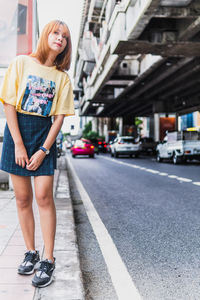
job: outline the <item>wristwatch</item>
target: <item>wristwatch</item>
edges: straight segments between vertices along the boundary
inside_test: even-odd
[[[39,149],[42,150],[47,156],[50,152],[51,151],[42,146],[40,146]]]

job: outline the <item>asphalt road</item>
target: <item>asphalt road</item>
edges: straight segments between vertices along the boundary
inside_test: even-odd
[[[200,300],[200,163],[196,162],[175,165],[168,163],[158,163],[151,157],[142,157],[137,159],[122,157],[114,159],[107,154],[98,156],[94,159],[83,157],[70,158],[78,176],[90,197],[102,221],[106,227],[143,300]],[[81,262],[86,288],[87,300],[118,300],[102,255],[88,220],[83,206],[80,201],[76,187],[72,184],[73,197],[76,201],[75,210],[79,243],[81,255]]]

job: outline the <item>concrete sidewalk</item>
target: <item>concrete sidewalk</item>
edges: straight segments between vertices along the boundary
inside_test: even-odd
[[[56,266],[55,279],[51,285],[45,288],[34,288],[31,283],[33,275],[25,276],[17,274],[17,268],[19,264],[23,259],[26,251],[17,216],[15,199],[13,191],[0,191],[0,300],[13,300],[19,298],[22,300],[65,300],[80,300],[84,299],[84,293],[79,261],[79,256],[76,238],[74,220],[69,188],[68,179],[66,168],[66,161],[64,157],[58,159],[58,170],[56,170],[54,182],[54,194],[57,213],[57,230],[56,235],[54,256],[56,257]],[[33,204],[36,223],[36,246],[42,257],[43,251],[43,243],[39,223],[39,217],[36,203]]]

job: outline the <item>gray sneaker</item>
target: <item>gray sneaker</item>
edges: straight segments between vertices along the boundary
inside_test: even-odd
[[[55,257],[53,263],[52,261],[47,259],[45,260],[40,261],[40,267],[36,272],[32,281],[33,286],[38,287],[45,287],[52,283],[53,278],[53,274],[55,270]]]
[[[34,273],[35,269],[37,269],[39,266],[40,257],[39,255],[39,251],[29,251],[25,253],[25,257],[23,261],[18,268],[18,273],[22,275],[29,275]]]

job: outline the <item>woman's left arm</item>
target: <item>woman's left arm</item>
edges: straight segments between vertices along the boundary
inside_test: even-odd
[[[47,149],[50,149],[53,144],[54,143],[59,132],[62,126],[64,118],[64,115],[58,115],[54,116],[54,121],[49,132],[47,137],[43,145],[40,145]],[[29,161],[30,162],[27,166],[26,168],[29,170],[36,170],[41,164],[46,155],[43,151],[39,149],[38,151],[33,154]]]

